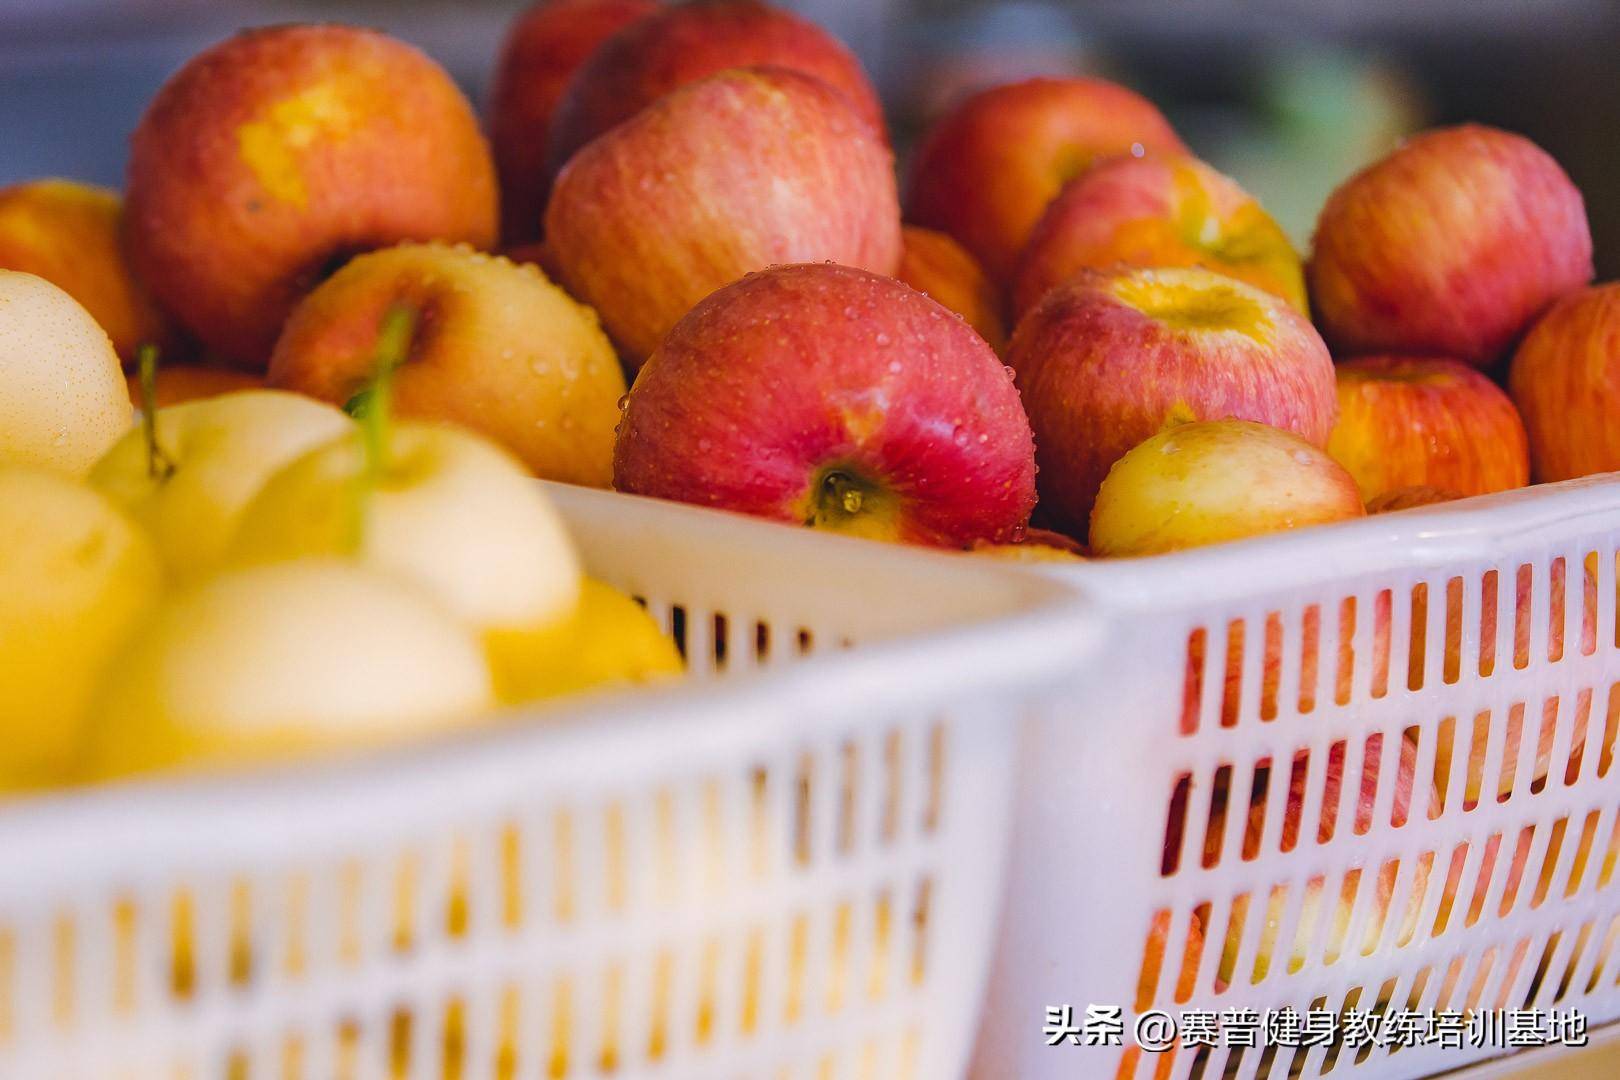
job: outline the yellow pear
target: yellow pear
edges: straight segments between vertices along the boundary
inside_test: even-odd
[[[301,453],[353,429],[353,423],[340,409],[283,391],[248,390],[159,409],[155,415],[156,460],[149,449],[146,431],[135,429],[123,437],[92,467],[90,482],[128,510],[152,535],[177,581],[194,581],[217,569],[235,532],[241,511],[270,475]]]
[[[407,422],[394,425],[380,451],[369,451],[358,429],[305,453],[270,478],[242,514],[232,559],[249,565],[314,555],[342,555],[402,576],[427,588],[449,609],[478,631],[545,626],[568,616],[580,594],[581,567],[570,536],[545,493],[514,457],[483,437],[449,426]],[[382,462],[372,467],[373,452]]]
[[[607,686],[642,683],[681,673],[685,666],[676,645],[642,606],[624,593],[600,581],[585,578],[578,606],[567,619],[531,632],[496,632],[485,637],[500,698],[509,703],[532,701]]]
[[[118,356],[107,334],[78,302],[62,289],[33,274],[0,269],[0,463],[41,465],[81,477],[96,459],[131,427],[133,412]]]
[[[183,766],[240,764],[395,742],[473,723],[493,705],[489,672],[476,637],[423,592],[396,579],[338,559],[310,559],[223,573],[203,584],[173,595],[132,636],[128,649],[108,668],[89,738],[88,771],[94,778]]]
[[[76,751],[90,695],[104,668],[140,615],[157,600],[162,582],[161,562],[143,532],[106,499],[82,484],[44,469],[0,465],[0,645],[0,791],[51,782]]]

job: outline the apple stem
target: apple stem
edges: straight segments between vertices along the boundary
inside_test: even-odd
[[[145,343],[138,351],[138,378],[142,417],[142,428],[147,453],[148,471],[150,476],[161,481],[172,475],[176,468],[175,463],[162,448],[158,440],[157,427],[156,375],[159,353],[157,346]]]
[[[373,358],[374,377],[357,409],[361,423],[366,456],[366,473],[373,484],[386,470],[387,464],[392,402],[392,382],[396,369],[405,361],[415,329],[417,314],[413,307],[396,303],[383,314]]]

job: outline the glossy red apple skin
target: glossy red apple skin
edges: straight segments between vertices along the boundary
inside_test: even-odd
[[[552,173],[548,157],[549,135],[556,110],[573,75],[609,37],[632,22],[660,8],[654,0],[542,0],[525,10],[512,25],[503,45],[494,77],[489,105],[490,136],[500,182],[503,243],[510,246],[530,244],[539,239]]]
[[[675,323],[701,299],[747,273],[782,263],[829,261],[890,275],[898,264],[901,248],[899,213],[891,153],[842,95],[818,79],[783,68],[728,70],[675,91],[584,148],[560,174],[547,212],[546,247],[562,282],[574,296],[596,308],[629,366],[638,367]]]
[[[1125,87],[1096,78],[1039,78],[995,87],[970,96],[941,118],[925,135],[912,159],[907,190],[908,220],[949,233],[967,248],[1004,289],[1009,285],[1018,258],[1037,220],[1066,184],[1102,158],[1125,153],[1185,151],[1180,140],[1156,106]]]
[[[462,242],[487,249],[497,234],[497,197],[493,163],[475,113],[447,73],[419,50],[377,32],[336,25],[290,25],[245,31],[197,55],[167,81],[150,104],[132,136],[123,235],[132,265],[153,296],[207,346],[239,368],[262,372],[283,321],[301,296],[352,255],[408,240]]]
[[[1530,331],[1513,358],[1507,382],[1512,398],[1522,415],[1528,434],[1533,477],[1539,482],[1551,482],[1620,469],[1620,321],[1620,284],[1610,283],[1581,290],[1559,301]]]
[[[1103,161],[1067,185],[1039,219],[1019,259],[1013,287],[1013,311],[1021,315],[1050,290],[1082,269],[1105,269],[1118,264],[1148,267],[1199,266],[1223,273],[1280,296],[1303,313],[1308,313],[1301,260],[1285,233],[1252,196],[1231,179],[1197,159],[1182,155],[1149,154],[1138,158],[1127,154]]]
[[[553,173],[561,168],[580,148],[673,90],[727,69],[742,67],[780,67],[816,77],[846,96],[849,106],[885,140],[881,102],[858,61],[842,43],[815,24],[792,13],[755,0],[690,0],[667,6],[610,37],[575,74],[556,112],[548,150]]]
[[[1354,476],[1365,502],[1372,504],[1404,489],[1428,488],[1465,497],[1522,487],[1529,482],[1529,460],[1524,426],[1509,397],[1483,374],[1457,360],[1376,355],[1343,362],[1336,366],[1340,417],[1328,441],[1328,452]]]
[[[622,490],[881,538],[953,547],[1018,539],[1034,503],[1034,456],[1031,433],[1014,388],[994,352],[966,324],[935,302],[897,281],[857,269],[819,263],[777,267],[748,277],[711,295],[680,322],[644,367],[629,396],[615,451],[615,486]],[[828,472],[857,477],[869,486],[860,521],[817,515]]]
[[[960,315],[999,353],[1006,346],[1006,326],[1002,315],[999,292],[973,257],[952,238],[938,231],[906,224],[902,230],[904,251],[894,276]]]
[[[1488,127],[1467,125],[1420,134],[1342,185],[1327,201],[1318,221],[1307,275],[1317,321],[1337,356],[1389,353],[1454,357],[1482,368],[1494,364],[1552,302],[1592,279],[1592,244],[1582,196],[1555,160],[1526,138]]]
[[[1097,491],[1113,462],[1174,420],[1249,420],[1292,431],[1319,447],[1325,445],[1337,411],[1332,363],[1325,346],[1308,321],[1276,296],[1200,269],[1154,270],[1124,268],[1110,272],[1087,272],[1052,290],[1019,324],[1007,352],[1038,442],[1043,513],[1072,536],[1085,536]],[[1178,304],[1195,318],[1238,317],[1243,329],[1216,329],[1174,324]],[[1156,316],[1121,298],[1121,293],[1159,295],[1168,306]]]

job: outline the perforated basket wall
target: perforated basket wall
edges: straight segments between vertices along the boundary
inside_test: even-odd
[[[1062,575],[1101,597],[1110,624],[1104,656],[1081,667],[1066,704],[1030,728],[1023,752],[1010,902],[974,1073],[983,1078],[1429,1076],[1502,1048],[1326,1044],[1282,1049],[1184,1046],[1159,1055],[1128,1050],[1134,1017],[1142,1010],[1362,1010],[1583,1009],[1593,1026],[1620,1013],[1620,885],[1612,879],[1620,840],[1620,778],[1613,766],[1620,707],[1620,629],[1616,608],[1620,486],[1613,478],[1550,487],[1157,559],[1081,567]],[[1046,1006],[1122,1005],[1127,1049],[1045,1045]]]
[[[1011,720],[1062,674],[1079,619],[1055,601],[1053,586],[966,559],[923,555],[606,494],[556,489],[593,572],[638,594],[684,640],[695,679],[682,687],[555,706],[490,732],[376,759],[236,778],[163,782],[15,804],[0,810],[0,1076],[8,1080],[502,1078],[939,1078],[961,1073],[982,987],[1004,861],[1015,740]]]

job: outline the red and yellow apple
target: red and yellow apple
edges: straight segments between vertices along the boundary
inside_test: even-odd
[[[521,14],[508,32],[496,67],[489,107],[490,136],[500,183],[503,244],[529,244],[538,239],[550,185],[548,149],[552,120],[569,82],[581,65],[617,30],[659,8],[655,0],[540,0]]]
[[[595,486],[609,484],[617,402],[625,391],[623,371],[594,314],[545,278],[537,268],[459,246],[406,244],[359,256],[308,295],[291,315],[270,359],[269,383],[341,405],[374,379],[374,352],[383,315],[401,303],[419,314],[408,357],[392,378],[392,408],[402,417],[459,423],[501,443],[541,477]]]
[[[1150,102],[1120,85],[1094,78],[1039,78],[984,90],[955,106],[925,135],[913,158],[909,174],[907,205],[909,219],[953,236],[976,257],[1002,287],[1009,285],[1018,259],[1035,224],[1064,186],[1103,157],[1152,151],[1183,152],[1184,146],[1163,116]]]
[[[1157,554],[1364,516],[1364,506],[1352,477],[1320,448],[1292,433],[1250,421],[1229,419],[1178,424],[1148,439],[1115,462],[1098,491],[1091,517],[1090,550],[1099,557]]]
[[[205,399],[240,390],[260,389],[265,386],[264,378],[233,370],[186,364],[182,365],[162,365],[156,371],[154,389],[155,406],[161,408],[189,401]],[[143,407],[142,397],[138,373],[129,373],[126,378],[130,400],[136,409]]]
[[[1365,502],[1372,503],[1404,489],[1431,488],[1465,497],[1516,488],[1528,483],[1529,463],[1524,426],[1509,397],[1483,374],[1456,360],[1376,355],[1337,364],[1339,417],[1328,442],[1327,451],[1354,476]]]
[[[899,280],[931,297],[960,316],[999,353],[1006,345],[1006,333],[998,290],[971,255],[945,233],[906,224],[902,229],[902,256],[895,275]]]
[[[1179,155],[1122,156],[1103,161],[1067,185],[1037,222],[1019,260],[1013,288],[1014,312],[1020,315],[1035,305],[1049,290],[1084,269],[1106,269],[1117,264],[1147,267],[1206,267],[1277,295],[1303,314],[1307,312],[1302,264],[1288,237],[1252,196],[1230,179],[1197,159]]]
[[[448,74],[418,50],[377,32],[335,25],[292,25],[246,31],[198,55],[167,81],[147,109],[132,138],[124,230],[129,259],[152,294],[206,345],[240,368],[262,370],[283,321],[302,294],[354,254],[406,240],[465,241],[484,248],[495,242],[497,199],[493,165],[475,114]]]
[[[1584,289],[1559,301],[1530,331],[1513,358],[1508,380],[1509,391],[1522,416],[1528,435],[1532,475],[1539,482],[1551,482],[1620,469],[1620,427],[1614,420],[1620,413],[1620,284],[1611,283]]]
[[[1451,356],[1483,368],[1495,363],[1552,301],[1588,282],[1592,275],[1592,243],[1581,194],[1552,157],[1521,136],[1476,124],[1421,134],[1345,183],[1330,197],[1319,218],[1307,273],[1315,312],[1325,337],[1338,355],[1392,353]]]
[[[28,272],[52,282],[77,300],[106,332],[124,363],[132,363],[139,347],[151,343],[170,356],[177,350],[176,330],[135,279],[123,253],[120,238],[123,203],[118,192],[69,180],[51,179],[19,184],[0,191],[0,268]]]
[[[1042,512],[1062,530],[1084,536],[1098,487],[1115,460],[1173,420],[1248,419],[1291,430],[1318,446],[1325,445],[1337,411],[1332,361],[1319,336],[1304,317],[1276,296],[1209,270],[1120,268],[1108,273],[1087,271],[1051,291],[1019,324],[1007,354],[1035,432],[1041,467]]]
[[[1028,528],[1015,540],[1008,542],[978,542],[970,549],[974,554],[1008,561],[1030,563],[1069,562],[1084,561],[1086,554],[1085,547],[1070,537],[1047,529]]]
[[[896,280],[856,269],[820,263],[774,267],[715,292],[680,322],[648,361],[630,391],[615,453],[615,484],[620,490],[737,511],[849,534],[959,548],[1016,539],[1034,504],[1034,456],[1031,435],[1015,389],[989,345],[942,306]]]
[[[637,368],[674,324],[705,296],[746,274],[774,264],[829,261],[890,275],[897,267],[901,249],[899,214],[890,151],[841,93],[816,78],[784,69],[733,69],[678,89],[579,151],[559,176],[547,211],[546,246],[569,292],[595,307],[629,365]]]
[[[856,58],[841,42],[805,18],[756,0],[693,0],[658,8],[655,14],[636,20],[606,40],[582,66],[568,85],[555,114],[548,148],[554,174],[582,147],[674,90],[727,69],[743,67],[776,67],[815,77],[837,91],[880,141],[887,141],[880,100]]]
[[[1368,515],[1394,512],[1458,500],[1462,496],[1455,492],[1429,486],[1418,485],[1393,489],[1367,501]]]

